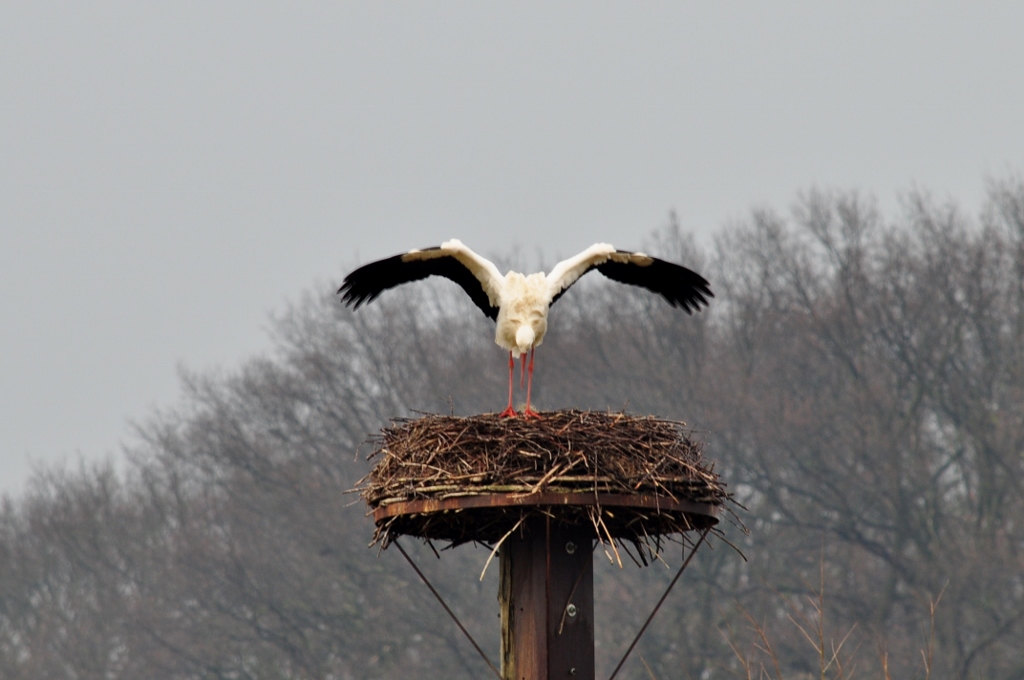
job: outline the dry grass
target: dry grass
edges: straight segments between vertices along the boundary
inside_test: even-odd
[[[788,619],[808,644],[815,658],[816,672],[798,675],[802,679],[819,678],[823,680],[853,680],[857,675],[856,661],[860,648],[849,649],[849,643],[856,628],[856,624],[838,634],[828,630],[826,621],[824,569],[819,584],[800,603],[778,592],[788,612]],[[750,640],[744,645],[737,631],[728,626],[723,632],[739,666],[731,673],[736,677],[748,680],[783,680],[797,676],[783,674],[781,661],[768,627],[740,606],[739,610],[749,627]],[[929,680],[932,675],[936,609],[942,597],[942,592],[929,602],[929,612],[931,623],[926,646],[920,650],[923,664],[923,680]],[[879,647],[879,670],[882,680],[893,680],[890,673],[888,653],[883,642]]]

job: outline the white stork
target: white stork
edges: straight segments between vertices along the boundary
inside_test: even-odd
[[[445,277],[460,285],[485,315],[496,322],[495,342],[509,352],[509,403],[501,417],[516,417],[512,401],[515,356],[520,358],[522,371],[525,367],[525,355],[529,352],[529,378],[524,418],[540,417],[530,406],[535,348],[541,344],[546,332],[549,307],[584,274],[595,268],[607,277],[619,282],[643,287],[662,296],[674,307],[681,307],[689,314],[708,304],[708,298],[713,296],[707,280],[690,269],[639,253],[617,250],[609,244],[595,244],[576,256],[560,262],[548,274],[536,273],[527,276],[511,270],[503,276],[494,264],[474,252],[455,238],[439,246],[411,251],[362,266],[349,274],[338,291],[342,303],[357,309],[363,304],[371,302],[387,289],[434,275]]]

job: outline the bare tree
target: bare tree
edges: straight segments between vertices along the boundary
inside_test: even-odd
[[[978,223],[920,194],[907,197],[904,213],[886,222],[868,200],[853,193],[810,191],[785,215],[762,209],[720,234],[714,254],[703,254],[673,221],[653,236],[650,251],[708,273],[717,296],[711,310],[689,318],[642,291],[585,280],[560,302],[537,365],[534,398],[540,407],[624,408],[688,421],[708,441],[708,454],[745,505],[749,536],[728,526],[725,535],[745,552],[747,563],[722,543],[699,554],[622,677],[732,677],[744,667],[732,646],[756,624],[771,634],[773,661],[786,678],[817,671],[812,651],[790,617],[820,615],[840,637],[850,631],[860,674],[882,677],[880,643],[892,678],[923,676],[919,654],[935,621],[928,662],[934,678],[1024,678],[1024,493],[1024,182],[994,182]],[[7,678],[268,678],[481,677],[487,670],[397,554],[365,549],[373,526],[349,490],[368,469],[360,443],[392,418],[424,411],[466,413],[497,410],[504,402],[505,357],[491,340],[493,327],[453,286],[442,283],[396,291],[355,315],[328,294],[306,296],[274,320],[276,352],[226,374],[184,375],[181,403],[139,425],[128,475],[120,479],[109,467],[40,474],[27,494],[0,507],[0,676]],[[671,574],[662,566],[597,569],[598,666],[613,665]],[[487,552],[463,547],[436,559],[429,548],[408,540],[407,546],[461,618],[493,653],[497,645],[494,573],[476,581]],[[682,556],[672,549],[664,560],[677,565]]]

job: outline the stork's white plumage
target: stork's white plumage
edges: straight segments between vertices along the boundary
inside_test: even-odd
[[[706,280],[687,268],[639,253],[617,250],[609,244],[595,244],[576,256],[558,263],[548,274],[538,273],[527,275],[511,271],[503,276],[492,262],[479,255],[454,238],[439,246],[412,251],[365,265],[348,274],[338,292],[343,303],[358,309],[362,304],[371,302],[387,289],[433,275],[443,276],[458,283],[485,314],[496,322],[495,342],[509,352],[509,404],[502,416],[516,416],[512,405],[514,360],[518,356],[524,363],[526,353],[530,355],[525,417],[540,417],[530,407],[533,367],[533,351],[542,343],[546,333],[549,308],[570,286],[591,269],[596,269],[613,280],[646,288],[663,296],[673,307],[680,306],[688,313],[699,310],[713,295]]]

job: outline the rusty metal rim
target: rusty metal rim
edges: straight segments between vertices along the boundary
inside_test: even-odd
[[[394,503],[376,509],[373,514],[375,522],[397,516],[479,508],[535,506],[606,506],[681,512],[717,519],[716,505],[686,501],[677,501],[665,496],[580,493],[539,492],[528,494],[490,494],[441,499],[421,499]]]

